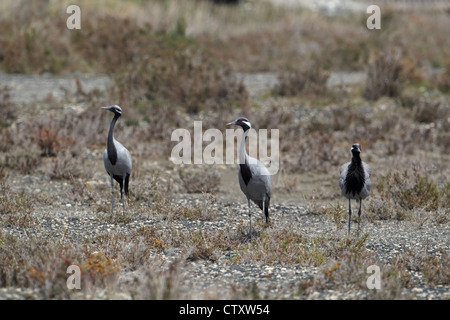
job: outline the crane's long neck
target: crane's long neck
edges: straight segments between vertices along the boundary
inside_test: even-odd
[[[243,135],[239,152],[239,161],[241,172],[242,177],[246,186],[249,182],[252,177],[252,174],[250,168],[248,164],[248,156],[246,150],[246,140],[248,136],[249,132],[249,130],[245,130]]]
[[[361,166],[362,162],[361,158],[360,157],[360,153],[356,152],[355,152],[352,157],[351,165],[356,167]]]
[[[108,158],[112,165],[115,165],[117,161],[118,156],[117,155],[117,151],[114,142],[114,135],[113,133],[115,125],[120,116],[121,115],[116,114],[115,115],[111,122],[109,131],[108,135],[107,146],[107,150]]]
[[[248,136],[250,130],[246,130],[243,135],[239,151],[239,164],[245,164],[247,159],[248,155],[246,151],[246,140]]]

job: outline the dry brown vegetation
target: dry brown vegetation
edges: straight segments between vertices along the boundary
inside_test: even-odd
[[[22,228],[29,233],[42,222],[34,217],[43,209],[52,212],[61,199],[85,207],[97,223],[129,227],[131,232],[104,232],[81,241],[66,237],[17,237],[0,231],[0,287],[24,287],[34,289],[42,298],[120,298],[121,291],[136,299],[175,299],[196,297],[183,287],[183,270],[189,262],[204,261],[215,263],[224,259],[230,264],[320,268],[315,277],[297,281],[295,298],[315,297],[311,294],[333,289],[364,290],[367,265],[377,263],[382,267],[385,290],[368,294],[368,298],[410,298],[402,290],[416,285],[411,272],[422,272],[426,285],[449,285],[448,253],[444,247],[438,255],[416,249],[398,253],[393,261],[380,263],[368,249],[368,233],[343,238],[341,232],[348,212],[341,204],[336,177],[340,165],[350,160],[349,147],[356,141],[362,145],[364,158],[374,169],[373,192],[365,207],[365,216],[372,223],[407,221],[419,226],[427,224],[448,225],[450,212],[449,152],[450,148],[450,58],[449,15],[440,11],[401,11],[385,8],[382,31],[370,31],[365,28],[365,14],[331,16],[296,8],[290,9],[250,0],[236,6],[217,5],[209,1],[183,1],[121,2],[106,0],[96,2],[82,1],[82,30],[65,29],[67,1],[4,1],[0,6],[0,71],[11,73],[72,75],[78,89],[61,101],[51,98],[24,106],[11,99],[9,87],[0,88],[0,225],[6,229]],[[247,221],[240,220],[234,229],[177,230],[177,222],[219,224],[224,217],[223,205],[220,170],[214,167],[174,166],[166,161],[173,145],[169,136],[175,128],[192,129],[194,120],[203,120],[203,128],[225,129],[224,124],[239,115],[248,117],[256,128],[280,129],[281,170],[274,185],[274,194],[300,200],[301,179],[309,175],[335,181],[334,187],[315,192],[322,180],[318,179],[304,197],[309,214],[319,214],[336,225],[336,233],[312,235],[276,222],[256,239],[247,239]],[[116,138],[129,147],[134,159],[128,214],[119,218],[110,216],[110,193],[101,161],[110,117],[98,108],[115,103],[125,110],[115,129]],[[253,99],[247,87],[235,77],[235,73],[274,72],[279,84]],[[107,73],[113,81],[107,91],[86,91],[73,72]],[[7,172],[20,177],[37,176],[61,189],[58,194],[34,193],[24,186],[17,186]],[[84,291],[69,292],[65,287],[66,267],[74,263],[81,266]],[[365,82],[329,86],[330,74],[343,71],[364,71]],[[214,294],[212,298],[261,298],[266,294],[253,287]],[[154,219],[157,224],[135,228],[133,219]],[[200,196],[193,201],[179,200],[179,195]],[[82,106],[80,112],[69,111],[64,105]],[[166,252],[177,252],[176,259],[168,261]]]

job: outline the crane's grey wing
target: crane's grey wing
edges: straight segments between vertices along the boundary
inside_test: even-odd
[[[255,178],[257,184],[261,186],[261,190],[262,188],[266,194],[270,197],[272,193],[272,182],[271,175],[267,168],[265,167],[263,163],[258,160],[256,164],[255,165],[251,165],[250,168],[252,172],[252,174]]]
[[[251,172],[251,176],[250,180],[246,183],[243,175],[243,171],[241,166],[239,169],[239,182],[241,189],[245,195],[254,201],[259,201],[264,198],[271,197],[272,193],[272,182],[270,173],[266,167],[259,161],[251,163],[246,162],[245,167]]]
[[[372,170],[370,166],[367,163],[363,162],[362,163],[364,169],[365,177],[365,187],[366,187],[368,191],[370,191],[371,185],[371,178]]]
[[[105,149],[103,156],[103,158],[105,166],[106,168],[107,159],[108,161],[107,149]]]
[[[346,175],[347,177],[348,168],[350,164],[350,162],[348,162],[340,167],[340,175],[339,184],[341,191],[345,192],[344,191],[345,181]]]
[[[119,146],[117,148],[118,158],[121,160],[119,160],[127,173],[131,173],[132,169],[132,158],[130,153],[124,146],[119,143],[118,142]]]
[[[114,139],[114,143],[117,151],[117,161],[115,165],[112,165],[108,158],[107,149],[105,149],[104,156],[104,163],[106,171],[111,174],[121,176],[125,173],[130,174],[132,169],[132,158],[130,153],[122,144],[115,140]]]
[[[261,180],[262,179],[266,189],[266,193],[270,198],[272,195],[272,176],[269,171],[262,163],[258,161],[258,164],[261,175],[260,173]]]

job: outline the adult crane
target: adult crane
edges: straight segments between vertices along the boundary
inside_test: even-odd
[[[353,144],[351,149],[352,157],[351,161],[345,164],[340,167],[340,173],[339,186],[340,186],[342,195],[349,199],[349,209],[348,232],[350,234],[351,214],[351,200],[354,199],[359,201],[358,221],[358,229],[360,224],[360,220],[362,201],[370,195],[371,181],[371,167],[366,163],[362,161],[360,156],[361,150],[360,144]]]
[[[250,200],[257,204],[262,211],[265,217],[265,222],[269,223],[269,209],[272,192],[272,182],[270,173],[263,163],[256,159],[249,156],[246,151],[246,140],[252,126],[247,118],[240,117],[234,121],[226,124],[227,126],[232,125],[240,126],[244,132],[239,150],[239,165],[238,178],[240,187],[242,191],[246,196],[248,201],[248,212],[250,223],[250,238],[252,234],[251,219],[251,211]],[[264,219],[263,221],[263,230],[264,228]]]
[[[112,197],[111,206],[111,211],[114,215],[114,179],[118,182],[120,186],[121,199],[123,208],[123,213],[125,213],[125,207],[123,194],[128,195],[129,180],[132,169],[132,158],[130,152],[119,142],[114,137],[114,128],[117,121],[122,116],[122,109],[117,105],[113,105],[108,107],[101,107],[104,109],[113,112],[114,116],[111,122],[107,140],[107,146],[104,152],[104,165],[107,172],[110,177]]]

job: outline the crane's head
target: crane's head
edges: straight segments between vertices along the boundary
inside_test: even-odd
[[[251,129],[251,124],[247,118],[241,117],[234,121],[226,124],[227,126],[232,125],[237,125],[242,127],[244,131],[244,132],[250,129]]]
[[[102,107],[102,109],[108,110],[112,112],[116,115],[121,116],[122,114],[122,109],[117,105],[111,105],[113,106],[106,107]]]
[[[359,155],[361,151],[361,147],[360,144],[353,144],[351,150],[351,151],[353,155],[357,154]]]

